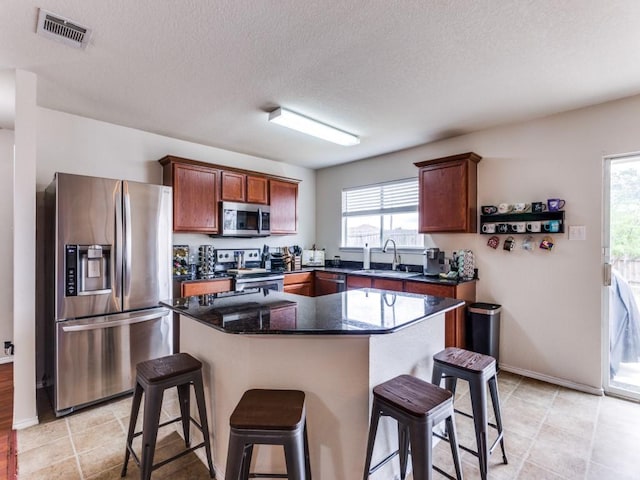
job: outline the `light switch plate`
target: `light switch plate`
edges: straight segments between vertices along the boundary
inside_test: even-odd
[[[569,226],[569,240],[586,240],[586,227],[581,225],[577,225],[573,226]]]

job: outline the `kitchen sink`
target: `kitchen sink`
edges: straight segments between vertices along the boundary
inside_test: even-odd
[[[396,278],[408,278],[413,277],[419,275],[415,272],[395,271],[391,270],[377,269],[363,269],[359,270],[356,270],[350,273],[354,274],[369,275],[374,276]]]

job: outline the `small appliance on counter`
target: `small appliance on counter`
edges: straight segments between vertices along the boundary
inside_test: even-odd
[[[301,261],[302,266],[325,266],[325,251],[312,249],[313,250],[302,250]]]
[[[215,269],[216,259],[215,254],[215,250],[213,245],[200,245],[198,249],[198,259],[199,257],[198,273],[197,275],[198,279],[210,279],[216,277]]]
[[[447,274],[450,270],[450,266],[445,257],[445,252],[440,250],[439,248],[430,248],[423,251],[423,274],[426,276],[438,276],[443,273]]]

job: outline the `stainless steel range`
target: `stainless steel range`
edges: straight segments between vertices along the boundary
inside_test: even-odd
[[[216,260],[215,271],[219,273],[226,273],[233,277],[235,291],[242,291],[250,288],[255,289],[259,288],[282,291],[284,287],[284,274],[269,271],[261,266],[261,253],[260,249],[217,249],[215,254]]]

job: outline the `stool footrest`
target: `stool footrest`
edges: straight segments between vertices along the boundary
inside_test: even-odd
[[[454,409],[454,412],[461,415],[471,419],[473,419],[473,415],[470,414],[460,410]],[[490,422],[487,422],[487,425],[497,430],[498,430],[498,426],[494,423]]]
[[[386,457],[377,464],[372,467],[369,471],[369,475],[373,474],[375,472],[383,466],[390,461],[397,455],[399,455],[399,450],[395,450],[397,451],[393,452]]]
[[[181,457],[195,450],[205,446],[205,442],[203,442],[195,446],[188,448],[177,454],[156,464],[152,465],[152,471],[163,466],[168,463]]]
[[[435,465],[432,465],[433,470],[437,471],[439,473],[445,477],[449,478],[451,480],[457,480],[456,477],[453,476],[442,470],[442,469]]]

